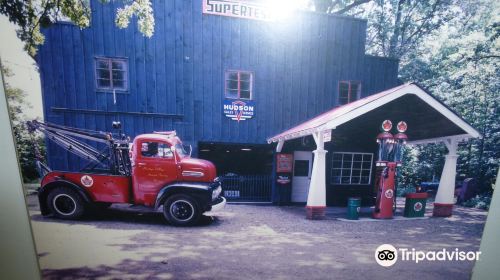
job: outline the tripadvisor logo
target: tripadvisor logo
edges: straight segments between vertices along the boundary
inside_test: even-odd
[[[395,264],[397,260],[398,254],[397,256],[397,251],[395,247],[389,244],[381,244],[375,251],[375,259],[378,264],[385,267],[389,267]]]
[[[378,264],[384,267],[389,267],[395,264],[398,260],[403,261],[408,261],[418,263],[422,261],[478,261],[481,253],[480,251],[462,251],[457,248],[453,250],[445,249],[434,251],[427,251],[417,250],[414,248],[409,249],[407,248],[402,248],[396,249],[393,245],[387,244],[381,244],[375,251],[375,259]]]

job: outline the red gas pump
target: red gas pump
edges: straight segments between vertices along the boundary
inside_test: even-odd
[[[398,123],[397,128],[398,132],[395,136],[389,132],[392,128],[392,122],[389,120],[385,120],[382,124],[382,131],[377,137],[377,143],[379,144],[378,159],[376,162],[376,202],[373,214],[373,218],[380,219],[391,219],[393,216],[393,208],[395,204],[395,183],[397,166],[401,166],[402,146],[406,143],[407,137],[404,133],[407,127],[406,123],[402,121]]]

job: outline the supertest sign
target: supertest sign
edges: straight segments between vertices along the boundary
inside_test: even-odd
[[[230,118],[239,122],[239,121],[249,119],[253,117],[255,108],[254,107],[254,102],[249,100],[245,101],[239,100],[233,100],[225,99],[223,105],[223,112],[225,116]]]
[[[271,20],[269,10],[262,2],[256,1],[242,1],[220,0],[203,0],[203,14],[209,14],[223,16],[235,17],[242,18],[260,20]]]

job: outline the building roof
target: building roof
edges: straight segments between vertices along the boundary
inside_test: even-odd
[[[267,139],[268,143],[277,142],[281,142],[310,135],[314,132],[332,129],[379,108],[389,103],[410,95],[417,97],[421,103],[425,104],[432,108],[440,114],[442,118],[453,124],[457,129],[438,136],[443,137],[449,137],[454,136],[464,138],[476,138],[481,137],[481,134],[448,107],[415,83],[407,83],[358,100],[345,105],[334,108],[294,127]],[[425,140],[436,140],[429,138],[429,134],[424,134],[420,137],[413,137],[421,143]],[[428,139],[422,139],[427,137]]]

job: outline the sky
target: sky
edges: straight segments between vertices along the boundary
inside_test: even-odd
[[[0,56],[2,63],[6,66],[13,72],[14,76],[10,77],[5,77],[6,82],[10,84],[13,87],[22,89],[27,95],[27,100],[32,106],[32,108],[25,108],[25,115],[29,118],[43,117],[43,113],[41,97],[41,91],[39,75],[35,62],[23,49],[24,44],[17,37],[15,32],[16,26],[8,21],[7,17],[0,15]]]

